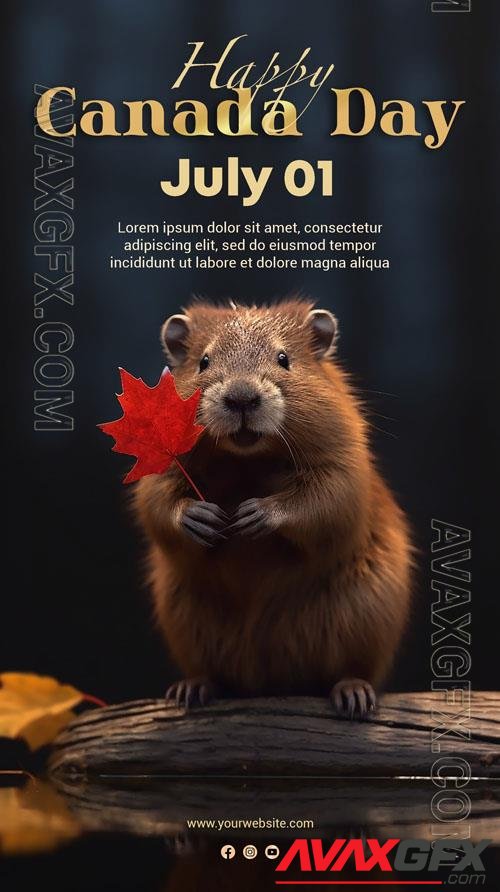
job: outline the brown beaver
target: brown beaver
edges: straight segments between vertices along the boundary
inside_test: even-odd
[[[375,466],[367,438],[367,424],[345,374],[335,360],[336,317],[302,299],[291,299],[269,306],[215,306],[195,301],[183,314],[170,317],[162,328],[162,340],[180,393],[187,398],[198,386],[202,391],[198,419],[207,428],[193,451],[185,459],[185,466],[208,501],[197,500],[178,468],[143,478],[136,487],[135,507],[150,544],[150,575],[157,619],[173,656],[187,678],[171,686],[166,694],[186,706],[205,703],[220,691],[241,695],[329,694],[337,713],[362,717],[375,705],[375,691],[390,667],[404,629],[409,609],[411,550],[406,519]]]

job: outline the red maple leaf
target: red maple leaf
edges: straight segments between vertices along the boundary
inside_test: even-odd
[[[117,398],[123,410],[122,418],[98,425],[101,430],[115,439],[113,451],[135,456],[138,460],[122,481],[128,484],[150,474],[162,474],[174,461],[202,500],[201,494],[179,461],[176,456],[189,452],[193,448],[205,427],[194,422],[201,393],[200,388],[186,400],[182,399],[176,389],[174,377],[170,373],[162,374],[157,385],[150,387],[140,378],[136,378],[125,370],[119,368],[123,392]]]

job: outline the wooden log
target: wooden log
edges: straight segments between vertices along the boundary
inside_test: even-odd
[[[495,692],[473,692],[469,708],[446,703],[443,693],[384,694],[376,712],[362,723],[335,718],[328,701],[318,698],[276,698],[218,701],[211,706],[186,712],[162,700],[135,701],[84,713],[61,733],[53,746],[49,763],[50,774],[63,779],[106,776],[206,776],[313,777],[428,778],[433,764],[440,754],[453,754],[467,761],[474,777],[491,778],[500,776],[500,694]],[[452,776],[457,770],[451,765],[445,771]],[[432,737],[441,750],[431,750]]]

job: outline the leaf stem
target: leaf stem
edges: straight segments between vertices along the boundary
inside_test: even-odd
[[[108,704],[100,698],[93,695],[87,694],[82,694],[82,698],[84,701],[92,703],[98,706],[103,707],[107,706]]]
[[[181,471],[201,501],[206,501],[204,497],[186,470],[175,455],[173,458],[180,471]]]

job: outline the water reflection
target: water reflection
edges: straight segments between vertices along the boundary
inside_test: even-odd
[[[80,835],[82,828],[81,821],[73,815],[63,796],[48,782],[29,776],[25,783],[0,788],[0,852],[5,855],[22,854],[30,854],[53,850]]]
[[[293,839],[300,837],[322,837],[326,842],[338,838],[430,838],[429,784],[384,781],[288,780],[143,779],[100,779],[91,783],[80,780],[51,783],[31,777],[16,786],[0,787],[0,832],[2,891],[32,889],[34,885],[66,892],[122,890],[174,892],[275,890],[276,862],[266,859],[263,849],[272,842],[284,853]],[[488,838],[500,842],[500,810],[496,785],[488,783],[477,789],[471,826],[473,839]],[[481,888],[497,889],[500,876],[499,848],[490,847],[486,853],[487,881]],[[386,873],[372,872],[369,879],[379,881],[378,889],[398,889],[399,881],[392,873],[389,886]],[[228,822],[220,829],[203,826],[187,828],[187,822],[212,820]],[[296,829],[276,825],[278,820],[289,822],[311,820],[315,826]],[[243,847],[250,842],[259,850],[254,861],[243,858]],[[229,843],[237,850],[234,859],[222,858],[220,849]],[[361,879],[351,868],[345,867],[340,877],[347,882]],[[274,826],[244,826],[240,821],[273,822]],[[287,879],[300,879],[298,871],[287,874]]]

